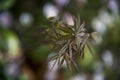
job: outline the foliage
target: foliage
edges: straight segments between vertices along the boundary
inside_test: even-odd
[[[79,15],[77,19],[76,17],[74,20],[74,24],[73,26],[67,25],[58,19],[59,20],[55,19],[51,22],[53,22],[52,27],[46,30],[47,35],[48,33],[48,38],[50,41],[48,42],[52,42],[53,45],[54,43],[54,49],[58,50],[57,51],[57,54],[50,59],[53,60],[57,59],[54,64],[58,64],[59,68],[63,65],[64,61],[65,61],[69,70],[71,71],[71,64],[75,65],[73,66],[75,67],[79,70],[78,66],[75,61],[76,57],[81,56],[83,59],[84,57],[84,50],[86,46],[88,47],[90,51],[92,51],[93,54],[92,48],[91,50],[90,45],[90,44],[93,40],[94,42],[94,36],[96,33],[97,32],[88,33],[86,32],[86,28],[84,23],[81,24],[80,21]],[[54,65],[53,66],[54,68]]]

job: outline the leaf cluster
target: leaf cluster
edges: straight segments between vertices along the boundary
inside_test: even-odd
[[[61,66],[62,66],[65,61],[67,65],[67,66],[71,72],[71,64],[76,68],[79,70],[78,66],[75,61],[76,58],[80,56],[80,57],[84,58],[84,53],[85,55],[84,50],[86,45],[88,47],[90,51],[92,51],[90,47],[90,44],[93,39],[94,41],[93,34],[97,32],[89,33],[87,33],[86,28],[84,23],[80,23],[80,19],[78,15],[78,18],[75,18],[74,21],[74,25],[72,26],[67,25],[63,22],[60,20],[56,19],[52,20],[52,27],[50,27],[50,28],[46,30],[46,32],[48,36],[48,40],[50,40],[54,46],[54,50],[55,49],[57,50],[57,54],[51,58],[50,57],[50,61],[57,60],[54,63],[53,68],[55,64],[58,64],[58,67],[61,68]]]

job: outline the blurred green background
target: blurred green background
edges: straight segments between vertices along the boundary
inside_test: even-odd
[[[119,37],[120,31],[120,1],[118,0],[0,0],[0,80],[120,80],[120,35]],[[49,70],[51,65],[53,65],[53,62],[47,63],[48,58],[55,54],[56,54],[53,49],[51,51],[51,45],[45,41],[46,34],[43,34],[44,30],[50,27],[50,23],[48,19],[46,18],[53,17],[63,17],[63,22],[64,22],[69,25],[72,25],[72,16],[77,16],[79,13],[81,20],[81,22],[85,22],[85,25],[89,33],[95,31],[99,33],[101,37],[95,37],[96,41],[92,47],[94,51],[94,57],[90,54],[89,50],[85,49],[85,58],[83,59],[78,60],[78,64],[80,69],[80,72],[73,68],[73,72],[71,73],[67,68],[65,64],[63,66],[60,71],[57,71],[58,67],[56,64],[54,68],[50,73]]]

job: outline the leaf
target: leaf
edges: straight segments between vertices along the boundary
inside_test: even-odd
[[[60,69],[64,62],[64,56],[63,56],[60,62],[61,63],[57,65],[59,65],[59,69]]]
[[[74,44],[73,49],[76,53],[78,49],[76,44]]]
[[[84,45],[81,53],[81,56],[84,60],[84,53],[85,45]]]
[[[92,32],[94,33],[91,33],[90,38],[91,36],[91,39],[95,42],[97,42],[97,40],[101,40],[101,36],[96,32]]]
[[[60,27],[60,30],[67,34],[71,34],[73,32],[69,27],[65,26],[66,27]]]
[[[76,17],[74,20],[75,25],[74,23],[75,31],[76,32],[78,28],[80,23],[76,20],[78,19]]]
[[[54,43],[57,44],[62,45],[66,43],[68,41],[65,39],[62,39],[58,40]]]
[[[77,31],[77,33],[84,32],[85,30],[84,25],[85,27],[85,23],[82,23],[82,26],[81,24]]]
[[[78,66],[73,59],[71,61],[75,68],[79,71],[80,71]]]
[[[70,40],[59,50],[58,55],[61,55],[66,52],[67,49],[70,42]]]
[[[66,44],[59,50],[58,54],[59,56],[63,54],[63,52],[64,54],[67,49],[67,44]]]
[[[85,24],[83,22],[82,25],[80,27],[81,32],[84,31],[85,32],[86,31],[85,26]]]
[[[83,41],[81,47],[82,48],[85,44],[87,41],[89,37],[89,34],[86,34],[83,39]]]
[[[76,24],[80,24],[77,26],[79,27],[81,22],[80,19],[80,15],[78,13],[77,17],[77,21],[78,23]]]
[[[70,58],[71,60],[73,56],[72,55],[72,41],[69,45],[68,51]]]
[[[47,19],[53,22],[57,20],[55,17],[51,17]]]
[[[60,64],[60,58],[62,57],[58,57],[58,67],[61,67],[59,66]]]
[[[90,46],[90,43],[88,41],[86,45],[87,46],[91,54],[94,56],[94,52]]]
[[[56,59],[53,65],[49,71],[50,72],[51,72],[57,62],[57,61]]]
[[[49,60],[49,62],[54,60],[58,58],[58,55],[56,55],[52,56]]]
[[[53,30],[54,33],[51,35],[55,35],[56,40],[57,39],[61,36],[60,35],[58,31],[55,27],[54,25]]]
[[[68,68],[72,73],[71,65],[68,54],[65,54],[65,60]]]

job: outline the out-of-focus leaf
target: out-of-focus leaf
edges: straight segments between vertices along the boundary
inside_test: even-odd
[[[84,51],[85,55],[84,53],[84,59],[80,59],[81,68],[82,67],[88,67],[92,65],[93,61],[95,58],[92,54],[91,56],[91,53],[88,47],[88,46],[85,45]]]
[[[12,6],[13,6],[15,0],[0,0],[0,10],[7,9],[11,7]]]
[[[94,42],[97,42],[99,38],[99,40],[101,40],[101,36],[96,32],[92,32],[94,33],[91,33],[91,37]]]

